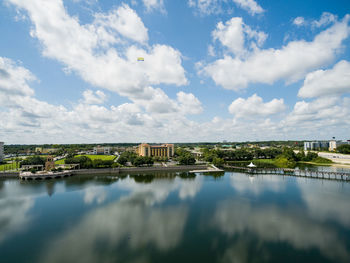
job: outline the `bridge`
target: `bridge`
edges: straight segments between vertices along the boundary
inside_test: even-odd
[[[56,179],[68,177],[75,175],[71,172],[73,171],[63,171],[61,172],[54,172],[56,173],[50,172],[39,172],[34,174],[30,172],[23,172],[19,173],[19,178],[22,180],[28,180],[26,181],[33,180],[43,180]]]
[[[290,176],[301,177],[312,178],[332,180],[345,181],[350,181],[350,173],[342,172],[319,171],[303,170],[298,169],[282,168],[253,168],[233,166],[225,165],[224,168],[229,169],[239,170],[246,173],[255,174],[273,174]]]

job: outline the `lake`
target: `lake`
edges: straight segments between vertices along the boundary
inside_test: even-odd
[[[0,262],[41,262],[45,263],[58,262],[127,262],[134,263],[153,262],[294,262],[350,262],[350,182],[343,182],[272,175],[250,176],[246,174],[233,172],[209,175],[181,173],[136,175],[126,175],[121,178],[109,176],[77,176],[65,179],[46,181],[21,181],[12,179],[0,180]]]

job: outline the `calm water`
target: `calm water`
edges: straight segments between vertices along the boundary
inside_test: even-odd
[[[203,175],[190,176],[186,173],[170,174],[153,174],[146,176],[127,176],[119,179],[107,176],[91,177],[75,177],[62,180],[39,182],[21,182],[17,180],[0,180],[0,262],[41,262],[45,263],[58,262],[129,262],[134,263],[153,262],[309,262],[350,262],[350,183],[339,182],[271,175],[249,176],[245,174],[227,172],[221,176]]]

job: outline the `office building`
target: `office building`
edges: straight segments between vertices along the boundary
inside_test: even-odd
[[[93,154],[96,155],[110,155],[111,147],[104,147],[96,146],[98,147],[94,147],[93,150]]]
[[[335,151],[337,148],[338,147],[341,145],[350,144],[350,140],[345,141],[341,141],[331,140],[329,143],[329,151]]]
[[[328,149],[330,144],[330,142],[326,141],[312,141],[308,142],[304,142],[304,151],[315,150]]]
[[[136,150],[136,153],[141,156],[148,156],[152,157],[154,156],[161,157],[165,157],[169,158],[173,156],[174,154],[174,145],[172,144],[152,145],[148,145],[150,144],[142,143],[144,144],[140,144]]]

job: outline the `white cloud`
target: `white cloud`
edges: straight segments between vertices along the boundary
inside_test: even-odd
[[[317,134],[326,138],[332,136],[338,136],[342,130],[348,130],[350,123],[348,116],[350,116],[350,98],[341,98],[334,96],[329,96],[327,97],[322,97],[310,102],[300,101],[296,103],[292,112],[282,121],[280,125],[285,128],[292,132],[300,131],[300,136],[311,137],[311,138]]]
[[[239,117],[250,118],[260,116],[266,116],[271,115],[285,111],[284,99],[274,99],[269,102],[264,103],[261,97],[255,94],[250,97],[246,99],[239,98],[232,102],[229,108],[229,112],[235,115],[235,117]]]
[[[179,103],[180,110],[184,113],[182,114],[200,114],[203,110],[201,103],[192,93],[187,93],[180,91],[182,92],[177,93],[177,100]]]
[[[227,47],[234,54],[239,54],[243,53],[244,49],[244,40],[243,23],[242,18],[238,17],[235,17],[228,21],[224,24],[221,22],[218,23],[215,30],[212,33],[213,39],[215,40],[219,40],[223,46]]]
[[[107,14],[99,13],[95,14],[95,25],[103,27],[96,29],[106,30],[108,35],[108,30],[114,30],[123,36],[138,42],[142,43],[146,43],[148,40],[148,30],[144,25],[142,21],[135,11],[125,4],[123,4],[117,9],[111,11]]]
[[[34,90],[29,87],[28,82],[36,80],[34,76],[31,72],[24,68],[15,64],[12,60],[6,58],[0,57],[0,92],[4,94],[4,95],[8,95],[9,98],[3,100],[2,104],[9,100],[10,96],[16,95],[29,96],[34,95]]]
[[[103,91],[97,90],[95,93],[91,90],[87,90],[83,92],[84,101],[83,102],[87,104],[101,104],[106,101],[106,96]]]
[[[310,71],[322,66],[330,63],[341,49],[343,41],[348,38],[350,30],[348,25],[350,17],[348,14],[342,21],[336,23],[332,26],[319,34],[310,43],[304,40],[296,41],[292,41],[280,49],[256,49],[249,53],[244,59],[238,58],[234,58],[228,55],[209,64],[203,66],[199,73],[204,73],[212,78],[217,85],[220,85],[226,89],[238,90],[246,88],[251,83],[259,83],[272,84],[277,81],[283,79],[290,83],[294,82],[304,77]]]
[[[293,21],[293,23],[294,25],[301,26],[305,24],[305,19],[302,17],[296,17]]]
[[[188,3],[189,6],[198,10],[199,14],[203,15],[207,15],[212,14],[219,13],[222,11],[221,8],[221,0],[189,0]]]
[[[248,51],[245,45],[250,43],[250,47],[254,49],[258,46],[261,46],[265,41],[267,37],[265,33],[260,31],[256,31],[252,29],[244,23],[241,17],[233,17],[225,23],[219,22],[216,27],[216,29],[212,32],[213,40],[219,40],[223,46],[227,47],[234,55],[239,56],[246,54]],[[250,42],[248,40],[256,40]]]
[[[232,8],[230,6],[231,0],[188,0],[188,5],[196,10],[199,14],[204,15],[216,14],[221,13],[225,11],[230,12],[232,12]],[[252,15],[259,14],[264,12],[264,10],[256,1],[252,0],[232,0],[236,5],[243,9],[247,11]]]
[[[319,70],[309,73],[306,77],[303,84],[302,88],[298,91],[298,96],[305,98],[333,95],[337,94],[350,93],[350,62],[343,60],[338,63],[331,69],[327,70]]]
[[[145,5],[147,12],[150,12],[154,10],[160,10],[161,12],[165,12],[164,5],[164,1],[162,0],[142,0],[144,5]]]
[[[312,24],[313,26],[318,27],[326,26],[333,23],[337,21],[337,16],[334,15],[328,12],[323,12],[325,13],[322,13],[321,17],[318,21],[316,20],[312,22]]]
[[[77,18],[71,17],[65,9],[61,0],[46,1],[42,0],[35,0],[30,3],[17,0],[6,0],[19,8],[27,11],[33,24],[32,36],[37,38],[43,44],[43,55],[55,59],[67,66],[66,70],[75,72],[92,85],[113,91],[134,101],[144,97],[146,93],[157,89],[149,89],[149,85],[165,84],[186,85],[188,82],[185,76],[185,71],[181,64],[181,53],[169,46],[161,45],[145,46],[141,48],[139,44],[145,44],[148,38],[147,31],[141,20],[131,8],[124,4],[106,14],[99,13],[94,15],[96,20],[91,24],[81,25]],[[146,58],[144,62],[137,62],[137,56]],[[137,41],[130,43],[129,40]]]
[[[5,63],[0,69],[2,78],[0,83],[5,83],[4,88],[0,88],[1,117],[0,122],[0,136],[8,142],[24,142],[28,141],[42,143],[54,141],[58,143],[95,141],[107,140],[111,142],[116,141],[139,141],[140,139],[156,141],[170,140],[166,138],[178,136],[177,129],[189,134],[193,132],[185,115],[201,113],[202,109],[200,102],[192,93],[178,92],[176,99],[171,99],[159,88],[146,87],[140,96],[133,97],[134,102],[108,107],[101,105],[95,105],[105,102],[106,96],[101,90],[94,92],[90,90],[83,91],[83,98],[69,108],[59,105],[53,105],[35,98],[34,92],[29,86],[29,81],[36,79],[28,70],[15,64],[12,60],[0,57],[0,61]],[[18,90],[11,94],[9,90]],[[142,129],[134,128],[142,125]]]
[[[253,15],[263,13],[264,11],[264,10],[256,1],[252,0],[233,0],[233,2],[234,2],[238,5],[243,9],[247,11],[251,14]]]

